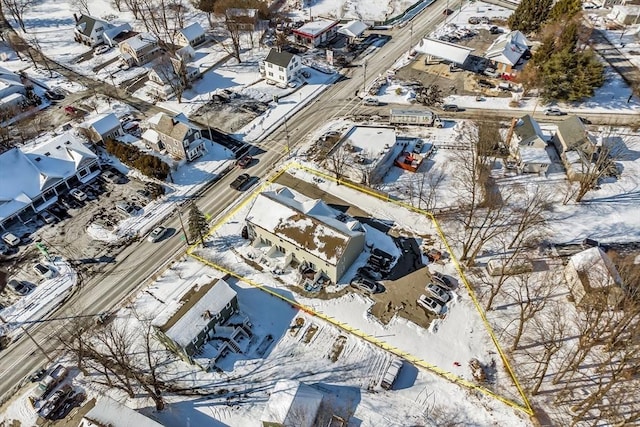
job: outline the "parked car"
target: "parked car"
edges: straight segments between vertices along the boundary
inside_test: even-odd
[[[95,54],[100,55],[105,53],[110,50],[111,47],[107,45],[102,45],[97,47],[96,47],[94,51]]]
[[[445,289],[435,284],[431,283],[430,283],[426,285],[425,290],[426,290],[436,297],[436,298],[444,303],[448,302],[451,298],[451,296],[449,292]]]
[[[29,378],[30,382],[37,382],[41,380],[47,374],[47,370],[43,368],[41,368],[30,375]]]
[[[250,175],[245,173],[238,176],[230,185],[231,188],[236,190],[240,190],[244,188],[248,183],[251,179]]]
[[[351,286],[368,294],[379,293],[382,287],[378,283],[360,276],[356,276],[350,283]]]
[[[359,276],[373,280],[381,280],[383,277],[382,273],[369,266],[366,266],[358,268],[357,272]]]
[[[73,394],[73,387],[69,384],[64,384],[61,388],[57,390],[49,397],[44,405],[39,412],[43,418],[47,418],[61,406],[62,406],[67,399]]]
[[[164,226],[158,226],[149,234],[148,239],[149,242],[156,242],[159,240],[166,234],[167,230]]]
[[[442,110],[445,111],[452,112],[456,112],[460,111],[460,108],[455,104],[445,104],[442,106]]]
[[[47,99],[52,101],[61,100],[65,98],[66,97],[62,94],[55,92],[51,90],[47,90],[44,95]]]
[[[481,79],[478,81],[478,85],[483,88],[493,89],[495,86],[495,85],[487,80],[483,79]]]
[[[499,77],[500,74],[495,69],[491,68],[486,68],[483,72],[484,75],[495,78]]]
[[[48,373],[37,385],[33,390],[31,394],[31,398],[35,401],[46,398],[47,395],[67,376],[68,372],[67,368],[60,364],[59,364]]]
[[[379,102],[377,98],[376,98],[368,97],[370,98],[366,98],[363,100],[363,104],[369,106],[378,106],[379,104]]]
[[[588,119],[583,117],[578,117],[580,121],[584,124],[591,125],[592,123],[593,122]]]
[[[473,17],[469,17],[468,22],[470,24],[479,24],[480,22],[480,18],[475,16],[471,16]]]
[[[442,305],[438,301],[431,297],[427,297],[426,295],[421,295],[417,301],[417,304],[427,310],[437,315],[439,315],[442,311]]]
[[[21,239],[10,232],[7,232],[2,235],[2,240],[8,245],[12,247],[16,247],[21,243]]]
[[[74,188],[75,189],[71,189],[69,193],[74,199],[81,202],[86,200],[87,199],[87,195],[82,191],[78,189]]]
[[[499,34],[503,33],[503,30],[500,28],[496,26],[491,26],[489,30],[490,33],[493,34]]]
[[[102,312],[101,314],[100,312],[96,318],[96,324],[99,325],[103,325],[107,323],[111,318],[113,314],[114,313],[108,312]]]
[[[52,214],[49,212],[45,210],[40,213],[40,215],[43,221],[48,224],[52,224],[52,223],[56,222],[57,218]]]
[[[72,115],[77,113],[78,111],[75,107],[71,106],[65,106],[64,109],[65,113],[69,115]]]
[[[562,116],[568,114],[565,112],[556,107],[551,107],[544,110],[544,114],[550,116]]]
[[[33,266],[33,270],[40,276],[46,279],[49,279],[55,276],[55,271],[48,266],[41,263],[38,263]]]
[[[24,296],[31,292],[33,290],[33,286],[27,282],[22,281],[13,279],[8,281],[8,285],[16,294]]]
[[[341,134],[340,132],[336,131],[329,131],[322,135],[323,136],[319,139],[322,141],[326,141],[330,139],[334,139],[340,136]]]
[[[119,175],[113,172],[114,171],[107,170],[102,173],[102,178],[107,181],[112,183],[119,184],[123,183],[124,182],[123,178]]]
[[[414,146],[413,153],[418,154],[420,154],[424,145],[424,141],[422,140],[418,140]]]
[[[430,274],[433,281],[434,282],[439,285],[449,289],[453,289],[454,285],[454,284],[451,279],[439,272],[434,272]]]
[[[236,165],[241,168],[243,169],[247,167],[252,163],[253,159],[251,156],[247,155],[246,155],[237,160]]]

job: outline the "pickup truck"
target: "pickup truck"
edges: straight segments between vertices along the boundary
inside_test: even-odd
[[[240,190],[247,185],[247,184],[251,179],[250,175],[245,173],[238,176],[230,185],[231,188],[236,190]]]
[[[62,382],[67,375],[68,371],[67,368],[60,364],[59,364],[44,377],[36,386],[31,394],[32,401],[37,401],[46,398],[49,393],[61,382]]]

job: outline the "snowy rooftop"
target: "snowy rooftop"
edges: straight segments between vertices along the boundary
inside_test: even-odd
[[[350,129],[345,138],[346,143],[358,148],[363,152],[378,157],[378,154],[383,152],[396,143],[396,134],[395,129],[388,127],[366,126],[355,126]]]
[[[219,312],[236,297],[236,292],[222,279],[215,279],[208,275],[204,274],[197,279],[193,287],[180,298],[167,302],[165,308],[153,321],[153,325],[164,331],[166,335],[181,346],[185,346],[204,329],[210,320],[210,316],[202,316],[208,311],[212,316]]]
[[[335,21],[322,19],[318,19],[307,23],[298,29],[294,30],[294,33],[304,34],[310,36],[315,37],[323,33],[332,27],[338,24],[339,21]]]
[[[194,40],[198,37],[204,34],[204,31],[201,25],[197,21],[184,28],[179,32],[190,42]]]
[[[93,160],[98,157],[79,140],[70,133],[65,133],[37,147],[29,152],[24,152],[16,147],[0,155],[0,205],[0,219],[4,219],[28,205],[46,189],[71,176],[88,160]]]
[[[352,237],[362,234],[363,230],[360,223],[348,217],[351,221],[346,222],[336,219],[341,213],[330,207],[321,200],[317,199],[311,199],[286,187],[281,187],[274,191],[266,191],[259,194],[246,218],[247,221],[281,238],[334,265],[344,252]]]
[[[594,247],[578,253],[572,256],[569,261],[578,273],[584,284],[593,288],[610,286],[614,284],[621,284],[622,280],[616,268],[611,260],[605,252],[599,247]]]
[[[435,39],[429,38],[424,38],[415,48],[416,52],[436,57],[458,64],[463,64],[469,55],[474,49]]]
[[[312,427],[318,411],[322,402],[323,395],[319,392],[309,386],[298,381],[288,380],[280,380],[275,385],[261,419],[262,423],[273,423],[285,426],[308,427]]]
[[[91,122],[91,126],[98,134],[103,135],[108,132],[120,126],[120,122],[114,113],[110,113],[101,116],[95,120]]]
[[[98,425],[124,427],[163,427],[161,424],[106,396],[102,396],[96,401],[95,405],[84,417],[84,419]]]
[[[361,21],[354,20],[349,22],[343,26],[338,30],[338,33],[343,34],[349,37],[359,37],[369,26]]]
[[[516,30],[499,36],[487,50],[485,57],[496,62],[514,65],[518,62],[521,57],[528,48],[529,43],[525,36],[521,32]]]
[[[132,37],[128,38],[122,42],[128,44],[134,51],[138,51],[142,49],[151,44],[157,43],[156,37],[149,33],[142,33]]]
[[[534,164],[551,164],[552,162],[545,148],[540,148],[524,146],[519,147],[520,156],[521,160],[525,163]]]

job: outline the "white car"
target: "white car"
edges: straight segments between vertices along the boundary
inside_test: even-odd
[[[159,226],[154,229],[149,235],[147,240],[152,243],[157,241],[161,239],[165,234],[167,230],[164,226]]]
[[[39,263],[38,263],[33,266],[33,270],[40,276],[46,279],[49,279],[55,276],[55,271],[50,268],[49,266]]]
[[[437,315],[441,313],[443,307],[440,303],[433,298],[429,297],[425,295],[421,295],[417,301],[417,304],[427,310]]]
[[[551,107],[544,110],[544,115],[555,116],[562,116],[568,114],[555,107]]]
[[[98,55],[105,53],[109,50],[110,50],[111,47],[107,45],[102,45],[95,48],[94,53]]]
[[[425,289],[425,290],[429,292],[441,301],[445,303],[449,301],[451,298],[451,296],[448,291],[437,285],[432,283],[428,283]]]
[[[87,199],[87,195],[83,192],[81,190],[77,189],[73,188],[75,189],[70,190],[70,195],[77,200],[81,202],[86,200]]]
[[[2,234],[2,240],[10,246],[15,247],[19,245],[21,241],[21,239],[9,232]]]
[[[46,224],[51,224],[55,222],[57,218],[52,214],[46,210],[40,213],[41,217]]]

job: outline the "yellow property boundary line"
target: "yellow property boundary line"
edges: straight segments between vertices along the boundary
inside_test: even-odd
[[[435,217],[432,213],[382,195],[376,192],[355,185],[347,181],[339,180],[327,174],[299,164],[295,162],[291,162],[265,180],[263,184],[253,191],[251,196],[245,199],[213,225],[206,237],[211,235],[245,206],[252,201],[255,196],[271,185],[283,174],[292,170],[301,170],[322,178],[327,179],[383,201],[392,203],[416,213],[424,215],[432,221],[454,264],[483,322],[486,329],[522,399],[523,403],[513,401],[486,388],[461,378],[441,368],[416,357],[351,326],[312,308],[277,293],[264,286],[223,267],[192,253],[197,247],[197,243],[188,248],[187,254],[202,263],[207,265],[280,299],[304,312],[324,320],[343,330],[433,373],[449,381],[472,390],[476,390],[532,417],[534,412],[528,399],[514,372],[508,359],[498,342],[496,335],[489,323],[475,293],[471,287],[440,226]]]

